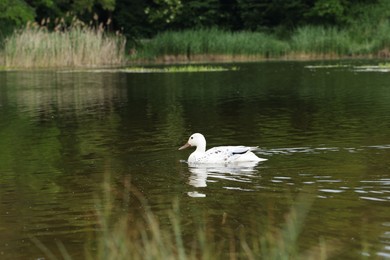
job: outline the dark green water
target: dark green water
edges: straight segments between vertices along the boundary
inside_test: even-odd
[[[272,218],[275,225],[280,226],[285,222],[284,218],[298,194],[314,198],[299,238],[300,250],[304,251],[324,241],[336,245],[332,257],[343,259],[358,259],[366,256],[376,258],[390,258],[390,73],[356,71],[352,67],[314,68],[305,67],[319,63],[271,62],[267,63],[237,64],[239,71],[196,73],[156,73],[136,74],[116,72],[77,72],[57,71],[0,72],[0,259],[41,259],[47,257],[30,239],[37,239],[56,254],[60,254],[57,244],[63,244],[73,258],[83,260],[85,246],[97,229],[97,214],[103,181],[109,174],[112,190],[123,190],[123,183],[128,179],[144,195],[154,212],[168,225],[163,215],[175,199],[179,201],[182,218],[190,222],[202,212],[206,212],[209,222],[213,224],[217,240],[222,240],[227,226],[233,230],[241,228],[254,232],[253,225],[257,222],[263,223]],[[207,168],[189,169],[185,161],[191,151],[176,151],[194,131],[203,133],[208,141],[208,147],[223,145],[247,145],[260,147],[258,156],[269,159],[252,168]],[[121,211],[137,212],[139,205],[123,202],[124,195],[113,193]],[[183,225],[184,237],[193,232],[190,225]]]

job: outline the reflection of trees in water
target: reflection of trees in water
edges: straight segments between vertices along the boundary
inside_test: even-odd
[[[108,73],[54,72],[8,72],[6,78],[7,92],[9,102],[15,102],[15,105],[22,111],[27,113],[31,116],[37,118],[48,116],[51,117],[58,113],[73,113],[76,115],[96,113],[100,113],[112,110],[115,104],[126,102],[126,88],[116,86],[121,82],[122,78],[117,76],[120,74]]]
[[[141,153],[156,149],[174,149],[181,140],[183,129],[183,109],[178,99],[177,88],[172,88],[171,82],[166,82],[159,80],[153,81],[161,89],[152,89],[148,86],[142,86],[139,79],[125,74],[115,73],[48,72],[8,72],[0,75],[4,83],[1,87],[0,98],[1,106],[7,108],[7,116],[0,119],[0,168],[10,173],[11,178],[17,178],[17,174],[21,172],[25,174],[24,179],[28,180],[33,190],[47,189],[58,191],[69,188],[76,190],[86,183],[73,183],[71,187],[60,179],[66,175],[99,175],[106,160],[114,160],[116,165],[127,165],[132,160],[133,152]],[[44,172],[45,178],[34,174],[37,172]]]
[[[7,167],[9,171],[16,173],[23,172],[31,187],[36,186],[37,190],[50,184],[63,186],[67,184],[57,182],[57,177],[63,174],[73,174],[77,171],[81,174],[86,174],[101,164],[103,158],[109,158],[110,153],[108,144],[114,142],[118,119],[114,112],[117,105],[126,102],[126,88],[116,85],[123,84],[122,79],[117,74],[105,73],[50,72],[9,72],[2,76],[4,80],[1,91],[2,105],[7,108],[8,119],[4,119],[4,124],[0,129],[1,140],[0,145],[4,153],[0,165]],[[35,172],[45,172],[47,179],[38,177]],[[61,190],[61,187],[53,187],[49,189]]]
[[[8,206],[10,219],[0,219],[0,231],[4,226],[15,226],[15,235],[20,237],[19,228],[24,227],[25,234],[49,234],[56,231],[61,225],[68,228],[70,232],[81,229],[95,221],[82,219],[92,211],[96,187],[101,184],[102,174],[105,170],[105,164],[112,156],[112,145],[116,140],[119,119],[115,112],[116,106],[126,102],[126,90],[123,86],[122,78],[115,74],[43,72],[7,72],[0,75],[2,82],[0,89],[0,106],[4,111],[4,116],[0,118],[0,185],[5,185],[9,188],[0,190],[0,203]],[[72,221],[75,215],[79,218],[78,225],[74,226]],[[62,222],[57,221],[60,215]]]

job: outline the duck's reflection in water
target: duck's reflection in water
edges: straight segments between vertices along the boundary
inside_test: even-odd
[[[251,182],[251,178],[257,173],[257,169],[255,168],[258,164],[258,162],[239,162],[241,163],[227,164],[204,164],[188,163],[190,174],[188,183],[193,187],[198,188],[203,188],[207,187],[207,182],[215,182],[219,179],[226,180],[234,182],[244,182],[246,183]],[[191,191],[187,193],[190,197],[206,197],[206,194],[202,193],[198,191]]]

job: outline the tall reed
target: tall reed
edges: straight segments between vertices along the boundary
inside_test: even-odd
[[[266,229],[256,222],[249,229],[243,228],[239,231],[233,229],[226,232],[227,236],[221,240],[213,231],[219,227],[209,226],[204,219],[198,223],[189,224],[188,215],[184,222],[180,217],[180,204],[178,200],[174,200],[171,210],[167,211],[165,216],[155,214],[150,208],[147,201],[140,192],[133,188],[129,189],[137,197],[144,211],[142,222],[136,222],[128,214],[121,217],[113,213],[113,202],[109,189],[108,194],[98,213],[101,229],[98,233],[96,247],[86,247],[87,259],[178,259],[182,260],[191,259],[306,259],[324,259],[337,248],[331,246],[325,247],[325,242],[304,252],[298,249],[298,240],[314,197],[308,198],[307,194],[303,196],[299,196],[291,210],[282,228],[277,228],[271,225]],[[160,221],[161,217],[169,219],[170,225],[162,225]],[[190,224],[193,228],[189,235],[184,232],[184,228],[188,229]]]
[[[170,31],[158,34],[154,39],[143,42],[143,46],[138,55],[138,57],[144,58],[168,55],[180,56],[179,55],[185,56],[190,59],[197,55],[214,55],[245,56],[278,57],[283,55],[289,51],[289,47],[287,43],[281,41],[270,35],[258,32],[230,32],[214,28],[208,29],[188,30],[177,32]]]
[[[353,54],[353,49],[354,43],[350,36],[346,30],[341,30],[333,27],[327,28],[320,26],[305,26],[297,29],[292,35],[290,43],[291,43],[292,51],[298,54],[304,54],[316,56],[326,55],[341,56],[349,55]]]
[[[24,28],[17,30],[5,40],[3,53],[4,65],[9,68],[34,68],[57,67],[92,67],[110,65],[121,65],[125,60],[125,38],[119,34],[113,35],[106,32],[103,24],[96,26],[87,25],[75,18],[68,27],[62,19],[55,25],[54,30],[49,30],[44,20],[41,24],[33,23],[27,24]]]
[[[244,59],[285,58],[296,58],[300,59],[323,58],[364,57],[390,57],[390,21],[382,21],[375,25],[367,23],[357,24],[344,28],[317,26],[303,26],[282,37],[278,37],[273,33],[251,32],[246,31],[232,32],[215,28],[207,29],[193,29],[173,32],[169,31],[158,34],[153,39],[142,41],[141,47],[133,58],[138,59],[157,59],[162,58],[168,60],[195,60],[199,57],[205,59],[222,58],[234,60],[237,56]]]

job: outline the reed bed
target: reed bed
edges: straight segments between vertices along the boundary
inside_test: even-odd
[[[136,58],[152,58],[167,55],[184,56],[189,60],[193,59],[197,56],[220,56],[227,55],[233,57],[238,57],[242,56],[251,57],[279,57],[285,55],[289,50],[289,44],[277,39],[271,35],[259,32],[230,32],[214,28],[209,29],[189,30],[178,32],[172,31],[161,33],[151,40],[143,41],[141,50],[137,54]]]
[[[154,38],[140,41],[138,45],[130,49],[130,56],[125,55],[126,38],[119,34],[109,34],[105,29],[107,25],[87,25],[74,18],[68,26],[62,20],[55,23],[49,31],[48,21],[40,24],[29,24],[25,27],[16,31],[4,41],[3,49],[0,53],[0,68],[37,68],[60,67],[100,67],[108,65],[122,65],[127,62],[127,58],[133,61],[161,62],[231,61],[237,61],[271,59],[313,59],[354,57],[365,58],[373,57],[390,58],[390,22],[384,20],[375,26],[365,23],[342,29],[334,27],[312,26],[306,26],[300,27],[288,34],[281,36],[269,33],[244,31],[233,32],[215,28],[192,29],[180,31],[168,31],[157,34]]]
[[[331,28],[308,26],[297,28],[297,30],[293,33],[290,43],[293,51],[298,54],[309,55],[324,56],[328,55],[341,56],[352,55],[354,51],[353,48],[354,44],[349,34],[346,30],[340,30],[336,28]]]
[[[4,66],[8,68],[42,68],[65,67],[97,67],[109,65],[120,65],[124,63],[125,59],[125,47],[126,41],[124,37],[119,34],[109,34],[105,29],[103,24],[96,26],[87,25],[74,18],[68,27],[63,21],[57,22],[53,30],[49,30],[47,25],[44,21],[40,24],[27,24],[24,28],[17,30],[9,37],[4,42],[3,58]]]
[[[348,28],[343,28],[316,26],[303,26],[282,37],[277,37],[276,35],[257,32],[231,32],[215,28],[186,30],[175,32],[171,31],[160,33],[152,39],[141,41],[141,46],[132,59],[145,60],[182,61],[215,60],[243,60],[275,58],[296,59],[362,57],[390,57],[390,22],[383,22],[374,27],[369,25],[362,24],[358,26],[352,26]]]

